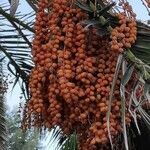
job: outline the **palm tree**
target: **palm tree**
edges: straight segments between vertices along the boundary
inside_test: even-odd
[[[5,94],[7,86],[4,80],[4,70],[2,61],[1,61],[0,62],[0,149],[2,150],[6,150],[7,148],[6,149],[7,141],[7,132],[6,125],[7,123],[6,124],[5,113],[5,109],[6,111],[5,106]],[[2,56],[1,55],[1,60],[2,60]]]
[[[4,55],[8,59],[7,67],[10,72],[15,76],[14,86],[19,82],[23,93],[26,100],[29,100],[28,83],[29,75],[31,70],[34,66],[32,59],[31,51],[32,47],[32,38],[34,35],[34,31],[33,26],[34,22],[35,14],[37,10],[37,0],[26,0],[30,7],[31,7],[31,11],[26,14],[16,13],[15,15],[15,11],[18,5],[18,1],[16,0],[12,6],[11,4],[11,11],[9,12],[10,5],[7,2],[0,5],[0,31],[1,35],[0,48]],[[132,91],[131,103],[136,106],[134,112],[129,111],[132,114],[135,125],[133,128],[139,130],[137,115],[141,116],[148,127],[150,123],[150,118],[147,110],[145,111],[140,105],[136,99],[134,95],[137,87],[139,87],[142,83],[144,86],[144,98],[149,99],[150,85],[150,41],[150,27],[147,25],[137,21],[138,26],[138,30],[136,43],[122,55],[118,56],[118,62],[116,66],[115,78],[113,80],[112,88],[111,90],[109,108],[111,108],[111,104],[113,89],[115,85],[118,72],[122,69],[124,74],[121,80],[121,87],[120,87],[122,103],[122,109],[123,115],[125,112],[125,96],[126,86],[130,79],[133,74],[133,70],[137,71],[140,77]],[[77,5],[91,16],[90,20],[86,20],[84,23],[87,28],[93,26],[99,29],[98,32],[99,35],[109,34],[110,27],[114,27],[117,23],[117,19],[112,16],[111,13],[112,9],[115,4],[114,3],[107,5],[100,1],[98,1],[96,8],[93,0],[87,1],[87,4],[83,3],[79,0],[77,0]],[[53,139],[63,137],[63,141],[67,141],[66,147],[72,145],[76,148],[76,135],[74,134],[67,138],[62,136],[61,132],[54,130]],[[125,142],[127,148],[127,131],[124,120],[124,115],[122,116],[123,124],[123,131]],[[108,121],[107,124],[109,128],[110,109],[109,109],[107,117]],[[59,145],[60,147],[64,142],[61,141]],[[110,132],[108,137],[111,137]],[[140,125],[141,127],[146,126]],[[73,148],[71,149],[77,149]]]
[[[9,112],[9,115],[8,113],[6,118],[7,120],[8,136],[8,149],[11,150],[29,150],[31,149],[36,150],[36,148],[37,148],[39,144],[38,145],[39,137],[39,132],[36,131],[38,130],[34,130],[27,132],[22,132],[21,127],[20,129],[20,124],[21,120],[20,115],[19,116],[16,108],[11,112]]]

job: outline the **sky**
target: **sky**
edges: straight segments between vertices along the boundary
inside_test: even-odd
[[[149,17],[148,13],[146,9],[142,4],[142,0],[128,0],[129,3],[130,1],[130,3],[133,7],[134,13],[135,11],[137,15],[137,19],[144,21],[148,20],[149,18],[150,20],[150,15]]]

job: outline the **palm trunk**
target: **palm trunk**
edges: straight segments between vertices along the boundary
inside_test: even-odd
[[[0,64],[0,150],[7,150],[6,141],[7,143],[7,137],[6,139],[7,135],[6,137],[7,133],[6,126],[5,111],[5,101],[4,103],[5,96],[4,98],[5,90],[6,90],[5,87],[6,87],[3,80],[3,66],[1,61]]]

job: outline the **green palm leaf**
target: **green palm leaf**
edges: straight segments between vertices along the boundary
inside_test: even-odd
[[[143,24],[139,22],[138,23],[138,30],[136,43],[134,44],[131,50],[135,56],[141,60],[148,65],[150,65],[150,27],[147,25]]]
[[[10,15],[9,12],[9,4],[1,5],[0,10],[0,49],[6,57],[8,61],[8,70],[15,75],[16,79],[14,82],[14,87],[19,79],[21,79],[22,84],[21,86],[25,95],[25,97],[27,100],[29,95],[28,92],[28,87],[27,89],[28,83],[28,76],[33,66],[34,65],[32,61],[31,50],[32,47],[31,42],[31,38],[32,40],[34,30],[33,29],[33,22],[35,13],[34,12],[30,12],[27,14],[21,15],[23,14],[18,13],[17,12],[16,17]],[[28,21],[23,21],[26,20]]]
[[[76,133],[74,133],[70,135],[64,143],[62,147],[62,150],[77,150],[77,137]]]

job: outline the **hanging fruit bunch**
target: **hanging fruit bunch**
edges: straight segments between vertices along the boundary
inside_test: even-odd
[[[25,130],[33,126],[40,128],[44,127],[49,129],[55,126],[55,125],[60,126],[64,133],[68,135],[76,131],[79,139],[78,149],[84,150],[109,149],[109,139],[114,140],[125,128],[122,127],[122,114],[125,113],[123,121],[125,126],[129,126],[132,119],[131,114],[126,109],[122,112],[122,99],[120,95],[120,87],[125,81],[126,87],[129,91],[134,85],[135,78],[131,78],[130,80],[123,80],[125,73],[118,69],[119,64],[123,54],[127,56],[130,54],[125,51],[133,46],[137,37],[137,25],[135,17],[131,7],[128,2],[121,0],[119,4],[123,9],[124,11],[107,15],[107,17],[117,18],[117,22],[112,25],[111,30],[108,30],[108,26],[104,27],[101,31],[106,29],[108,34],[99,35],[99,28],[93,25],[85,25],[84,21],[91,19],[91,15],[95,19],[107,19],[103,17],[99,18],[100,14],[96,9],[101,5],[96,1],[91,1],[90,4],[93,4],[94,8],[90,9],[90,13],[87,13],[83,7],[78,7],[76,4],[89,8],[89,1],[63,0],[39,0],[38,5],[38,10],[34,27],[35,31],[35,36],[33,42],[32,53],[35,66],[31,72],[29,81],[30,99],[27,103],[24,109],[24,116],[22,122],[22,128]],[[124,101],[124,106],[132,111],[133,109],[130,104],[130,94],[125,92],[126,101]],[[110,2],[106,1],[102,4],[110,4]],[[131,61],[130,56],[127,61]]]

